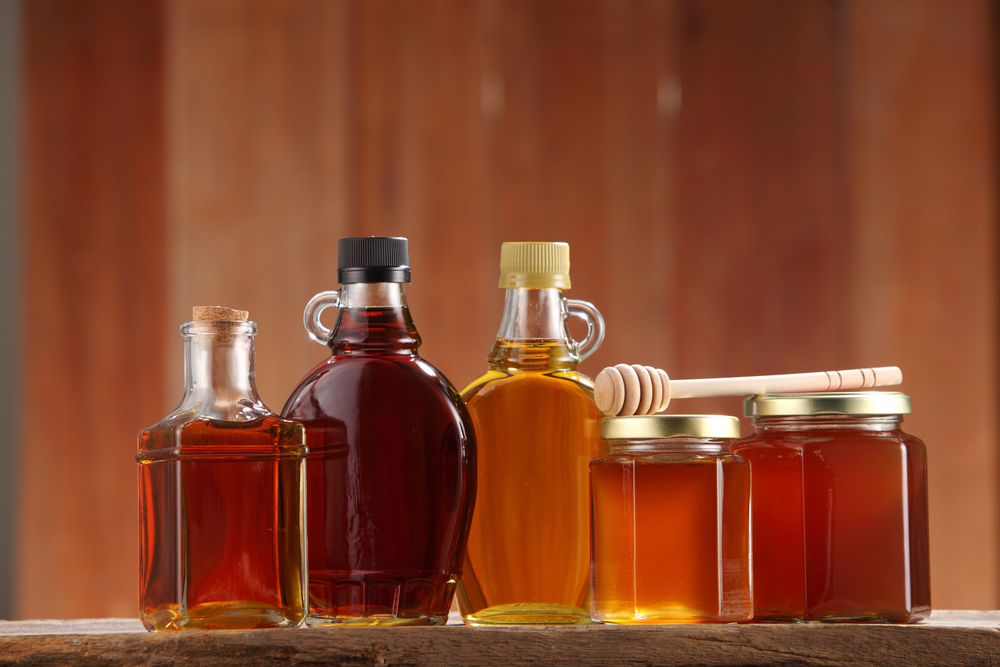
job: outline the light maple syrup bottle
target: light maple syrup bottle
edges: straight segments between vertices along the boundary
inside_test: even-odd
[[[478,496],[469,539],[466,563],[458,597],[463,619],[473,625],[510,624],[581,624],[591,622],[589,606],[590,562],[588,463],[604,451],[599,432],[600,413],[594,402],[592,380],[577,371],[578,363],[598,348],[604,337],[604,319],[590,303],[563,298],[562,290],[570,288],[568,243],[504,243],[501,250],[501,287],[508,289],[498,337],[487,359],[489,370],[462,392],[478,434]],[[565,323],[570,315],[586,320],[589,330],[583,343],[572,341]]]
[[[214,307],[194,307],[194,320],[180,327],[185,341],[185,395],[177,408],[157,424],[142,431],[138,438],[140,529],[140,618],[147,630],[244,629],[300,626],[305,614],[305,434],[302,424],[277,417],[259,400],[255,384],[255,358],[253,338],[258,328],[245,311]]]

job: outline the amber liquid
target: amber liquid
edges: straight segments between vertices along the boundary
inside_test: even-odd
[[[491,371],[474,382],[463,392],[478,435],[479,476],[477,506],[470,533],[467,563],[459,594],[460,609],[467,622],[475,624],[526,623],[589,623],[589,508],[587,473],[589,460],[605,451],[598,432],[600,414],[594,402],[592,385],[587,377],[576,372],[567,347],[559,342],[515,343],[499,339],[490,358]]]
[[[755,620],[790,618],[821,621],[854,620],[909,622],[930,615],[930,595],[925,448],[920,441],[901,432],[839,431],[821,430],[758,434],[744,441],[736,450],[752,461],[754,492],[754,588],[760,611],[755,613]],[[804,565],[796,568],[791,561],[801,553]],[[775,467],[777,451],[785,459]]]
[[[593,537],[593,619],[614,623],[728,622],[751,619],[753,611],[750,577],[750,470],[744,459],[730,455],[709,456],[680,453],[647,454],[625,453],[602,458],[591,462]]]
[[[140,542],[140,617],[148,630],[291,627],[299,625],[304,617],[304,575],[302,568],[303,431],[300,425],[269,417],[241,423],[200,419],[186,422],[162,423],[141,432],[139,438]]]
[[[305,424],[310,451],[307,463],[309,550],[309,625],[352,624],[365,625],[442,624],[446,621],[462,565],[476,489],[475,438],[464,403],[443,375],[415,354],[420,341],[404,308],[345,309],[330,344],[335,354],[305,377],[286,404],[282,415]]]
[[[753,497],[752,502],[754,533],[753,549],[754,609],[754,621],[788,621],[805,619],[806,613],[805,558],[805,524],[799,508],[803,507],[803,474],[801,448],[777,442],[769,443],[760,442],[734,446],[734,451],[751,461]]]

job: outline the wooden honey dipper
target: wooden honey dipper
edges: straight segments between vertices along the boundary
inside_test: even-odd
[[[595,379],[595,400],[599,409],[608,416],[624,416],[652,414],[666,409],[672,398],[714,397],[723,396],[748,396],[767,393],[801,393],[858,389],[881,386],[899,385],[902,381],[902,373],[898,367],[885,367],[777,375],[681,380],[671,380],[665,371],[648,366],[620,364],[605,368]]]

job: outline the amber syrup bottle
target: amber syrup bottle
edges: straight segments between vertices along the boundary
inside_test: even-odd
[[[410,281],[406,238],[370,237],[340,239],[338,276],[343,289],[317,295],[307,305],[304,322],[312,338],[329,346],[333,355],[310,372],[288,399],[282,415],[304,423],[311,449],[307,463],[309,548],[309,625],[392,625],[445,623],[462,569],[476,489],[475,437],[465,404],[445,377],[416,353],[421,341],[409,313],[403,285]],[[340,314],[333,331],[325,329],[318,319],[323,309],[336,306]]]
[[[148,630],[296,627],[304,619],[305,555],[304,495],[305,434],[302,425],[277,417],[262,404],[256,392],[253,337],[258,325],[247,321],[247,312],[221,308],[195,307],[194,321],[181,326],[185,344],[185,393],[180,406],[159,423],[141,432],[138,439],[140,522],[140,618]]]
[[[501,252],[501,286],[508,289],[498,337],[488,358],[488,371],[463,391],[476,430],[479,462],[477,506],[471,529],[465,573],[459,592],[459,604],[465,621],[474,625],[537,623],[550,624],[589,624],[590,552],[588,463],[605,451],[598,432],[601,415],[594,402],[592,381],[576,371],[578,363],[601,345],[604,334],[604,321],[591,303],[564,300],[561,290],[569,287],[569,246],[564,243],[504,243]],[[571,314],[588,321],[588,338],[579,345],[570,338],[565,319]]]

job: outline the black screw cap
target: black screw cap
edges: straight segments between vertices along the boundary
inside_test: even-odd
[[[338,279],[341,284],[387,282],[410,283],[410,270],[408,256],[408,240],[404,237],[351,237],[340,239],[338,251]]]

